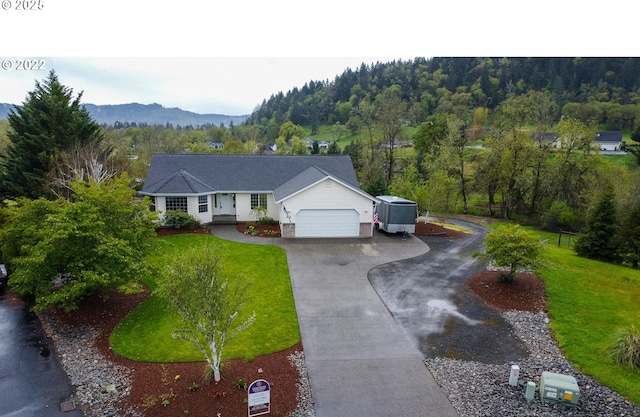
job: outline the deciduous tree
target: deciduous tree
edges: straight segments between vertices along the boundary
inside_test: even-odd
[[[402,139],[402,129],[406,116],[407,104],[402,99],[400,95],[401,92],[399,86],[395,85],[386,89],[376,97],[376,118],[382,137],[382,141],[386,147],[387,183],[392,183],[395,165],[394,154],[395,141]]]
[[[521,226],[516,224],[504,224],[496,227],[485,236],[484,243],[486,250],[485,254],[475,253],[474,256],[479,257],[492,259],[494,266],[508,268],[507,274],[502,274],[500,279],[509,282],[515,281],[519,269],[527,269],[535,272],[541,265],[544,246],[544,242],[534,234],[530,233]]]
[[[14,270],[9,283],[19,295],[34,300],[36,310],[58,305],[68,310],[75,309],[79,300],[92,294],[109,290],[136,280],[151,269],[145,259],[155,236],[155,213],[149,210],[150,202],[147,198],[140,200],[134,199],[136,192],[130,188],[131,179],[124,175],[104,182],[88,181],[76,181],[71,186],[73,193],[71,200],[60,198],[52,202],[42,198],[34,200],[22,198],[3,209],[5,221],[0,236],[3,254]]]
[[[232,277],[225,275],[218,249],[214,245],[190,251],[173,259],[166,272],[166,276],[158,291],[176,308],[182,319],[182,327],[173,331],[173,337],[185,340],[194,345],[204,357],[217,383],[221,378],[220,372],[225,344],[255,321],[255,314],[244,314],[240,311],[244,304],[244,293],[247,283],[241,276]]]

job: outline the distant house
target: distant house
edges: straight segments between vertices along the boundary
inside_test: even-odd
[[[313,146],[314,140],[308,137],[306,137],[302,139],[305,143],[308,148],[311,149]]]
[[[213,149],[222,149],[224,148],[224,144],[220,142],[215,142],[210,141],[206,142],[206,144],[207,146]]]
[[[621,150],[623,142],[622,137],[624,132],[618,131],[601,131],[596,134],[593,146],[602,151],[617,151]],[[535,133],[531,136],[533,140],[550,144],[550,147],[558,149],[562,147],[562,139],[556,132],[547,132],[543,133]]]
[[[173,154],[159,154],[153,156],[141,194],[152,197],[156,209],[161,215],[168,210],[182,210],[192,215],[204,224],[214,223],[218,220],[232,220],[236,222],[256,221],[260,213],[279,221],[282,237],[371,237],[373,229],[373,205],[376,199],[360,189],[350,157],[346,156],[291,155]]]
[[[328,150],[329,146],[330,146],[331,142],[324,140],[320,140],[322,141],[318,141],[318,148],[321,150]]]
[[[623,142],[622,138],[624,133],[621,131],[604,131],[602,132],[597,132],[597,135],[595,141],[596,146],[602,151],[617,151],[621,150]]]
[[[531,137],[535,142],[539,143],[541,147],[560,148],[561,145],[558,134],[554,132],[534,132]]]
[[[413,145],[410,142],[402,141],[398,139],[393,139],[392,144],[393,149],[405,148]],[[390,149],[390,145],[388,141],[387,141],[380,143],[380,148],[385,149]]]

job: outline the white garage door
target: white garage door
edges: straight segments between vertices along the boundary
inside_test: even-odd
[[[357,211],[353,209],[303,209],[296,214],[295,237],[359,237],[359,215]]]

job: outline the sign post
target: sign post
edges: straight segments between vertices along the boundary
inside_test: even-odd
[[[251,383],[248,388],[248,416],[251,417],[270,413],[270,385],[266,380],[260,379]]]

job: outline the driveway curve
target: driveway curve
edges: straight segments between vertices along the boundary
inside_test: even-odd
[[[519,359],[528,355],[525,345],[513,332],[511,327],[496,309],[491,308],[473,294],[465,284],[472,275],[484,269],[486,265],[471,257],[472,251],[481,249],[487,229],[480,225],[460,220],[446,219],[447,222],[461,225],[475,232],[460,239],[453,239],[446,237],[420,237],[432,248],[429,252],[410,259],[404,259],[380,265],[369,272],[369,280],[393,316],[402,326],[415,347],[421,351],[425,358],[442,357],[496,364],[501,364]]]
[[[430,248],[416,237],[375,233],[371,239],[263,239],[239,234],[233,226],[212,226],[212,233],[224,239],[254,243],[267,243],[281,245],[286,251],[308,373],[317,417],[373,417],[430,415],[442,417],[459,416],[424,364],[422,354],[391,314],[368,280],[368,271],[379,265],[424,255]]]

